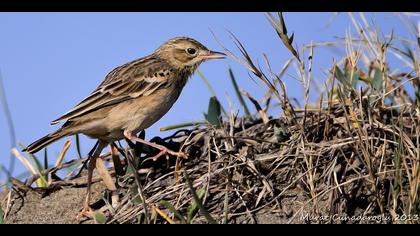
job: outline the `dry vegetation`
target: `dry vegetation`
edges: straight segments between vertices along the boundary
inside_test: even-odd
[[[401,17],[417,41],[412,42],[392,35],[381,37],[375,28],[367,23],[362,13],[359,18],[349,15],[358,34],[345,36],[336,43],[320,44],[311,44],[299,49],[293,46],[293,35],[289,35],[281,13],[277,17],[267,13],[267,19],[276,31],[280,40],[291,53],[292,57],[278,73],[274,73],[267,58],[265,71],[255,64],[239,40],[232,35],[241,55],[237,55],[225,48],[227,53],[251,72],[251,77],[266,86],[266,96],[258,101],[250,94],[236,90],[242,105],[246,107],[244,100],[249,99],[258,111],[257,115],[241,117],[234,113],[222,115],[222,109],[216,98],[211,99],[207,116],[208,124],[191,129],[181,129],[166,139],[153,139],[175,150],[180,149],[190,155],[188,160],[160,160],[156,162],[146,159],[151,150],[139,144],[132,144],[127,147],[119,146],[123,157],[118,168],[111,168],[120,187],[121,204],[113,210],[106,192],[96,205],[98,211],[94,221],[103,223],[420,223],[420,209],[420,137],[419,109],[420,69],[420,29],[411,25],[405,17]],[[85,177],[61,180],[53,179],[57,170],[82,163],[85,159],[81,159],[62,164],[57,161],[56,166],[37,172],[24,184],[14,180],[13,194],[5,197],[2,204],[6,220],[20,210],[12,205],[29,192],[35,191],[46,197],[62,189],[84,186]],[[311,102],[313,51],[314,47],[344,46],[348,55],[332,65],[318,98]],[[292,64],[296,65],[298,77],[305,91],[303,107],[292,103],[286,91],[282,77]],[[404,70],[394,70],[387,60],[388,54],[393,54],[405,64]],[[273,117],[268,115],[268,109],[277,106],[281,107],[281,114]],[[44,177],[44,188],[29,188],[36,181],[40,184],[39,175]],[[407,47],[399,48],[397,41],[406,43]],[[236,82],[232,72],[231,79]]]

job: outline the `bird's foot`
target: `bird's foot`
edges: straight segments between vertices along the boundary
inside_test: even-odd
[[[89,206],[87,206],[85,205],[81,211],[79,213],[76,218],[79,223],[84,217],[91,218],[89,219],[93,218],[94,214],[94,210]]]
[[[160,157],[164,156],[168,157],[169,155],[177,157],[177,158],[188,159],[188,157],[185,153],[181,152],[175,152],[163,146],[159,149],[162,150],[156,155],[152,157],[149,158],[153,160],[153,161],[157,161]]]
[[[127,131],[124,131],[124,136],[129,140],[134,141],[159,149],[160,151],[158,154],[150,158],[146,158],[149,159],[153,159],[151,160],[156,161],[162,156],[166,156],[168,159],[168,155],[176,156],[178,160],[180,158],[187,159],[188,159],[187,155],[185,153],[181,152],[175,152],[171,150],[164,146],[154,143],[150,142],[140,138],[136,137],[135,134],[131,133]]]

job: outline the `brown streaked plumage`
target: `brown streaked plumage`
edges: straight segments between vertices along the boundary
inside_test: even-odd
[[[224,56],[220,53],[212,52],[196,40],[184,37],[178,37],[168,41],[161,46],[152,54],[143,58],[132,61],[116,68],[109,73],[101,84],[86,98],[71,110],[51,123],[56,124],[65,120],[64,125],[58,130],[30,144],[24,151],[35,153],[49,144],[65,136],[82,133],[88,136],[108,142],[112,142],[124,138],[123,131],[128,130],[134,133],[146,129],[162,117],[172,106],[179,96],[182,89],[199,64],[205,60]],[[195,48],[197,56],[191,56],[186,52],[186,48]]]
[[[137,133],[149,127],[166,114],[178,98],[188,79],[202,62],[210,59],[223,58],[225,54],[211,51],[194,39],[183,37],[178,37],[169,40],[162,45],[152,54],[117,67],[108,74],[105,79],[94,91],[71,110],[55,120],[50,124],[65,123],[58,130],[36,141],[23,150],[32,153],[37,152],[54,141],[66,136],[81,133],[93,138],[98,139],[98,143],[92,151],[93,155],[89,165],[88,174],[88,192],[85,204],[84,211],[89,209],[90,185],[93,170],[96,166],[108,189],[114,191],[116,187],[102,162],[98,157],[106,145],[118,140],[125,138],[135,141],[145,143],[162,151],[154,158],[167,154],[180,156],[184,154],[171,151],[162,146],[145,141],[136,137]]]

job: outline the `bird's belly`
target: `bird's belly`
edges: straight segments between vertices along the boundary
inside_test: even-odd
[[[151,126],[165,115],[170,109],[178,98],[179,94],[169,91],[161,90],[163,91],[158,91],[150,96],[137,98],[120,104],[111,109],[108,114],[107,120],[109,134],[109,138],[116,140],[124,138],[123,132],[126,130],[133,133],[137,133]]]

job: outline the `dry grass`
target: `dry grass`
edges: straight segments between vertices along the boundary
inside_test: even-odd
[[[258,112],[256,116],[238,117],[236,113],[225,115],[220,125],[208,125],[193,129],[180,130],[170,137],[155,140],[175,150],[186,152],[191,157],[187,160],[161,160],[154,162],[147,159],[150,150],[139,144],[124,148],[120,146],[121,151],[129,162],[123,161],[127,173],[116,177],[122,202],[114,210],[106,198],[96,220],[100,223],[258,223],[262,213],[270,212],[280,218],[277,222],[292,223],[420,223],[420,139],[419,80],[420,30],[406,23],[416,39],[407,48],[401,49],[395,41],[409,42],[392,35],[381,37],[376,28],[368,24],[363,14],[349,16],[357,33],[351,34],[334,43],[311,43],[300,49],[293,46],[293,33],[290,37],[282,15],[275,16],[267,14],[268,20],[292,56],[278,74],[274,72],[266,56],[266,70],[261,69],[253,60],[239,40],[231,34],[240,52],[239,56],[225,48],[226,53],[251,71],[251,78],[261,82],[267,89],[266,96],[259,101],[246,92],[237,93],[250,99]],[[314,47],[344,46],[348,55],[332,65],[319,95],[313,100],[310,94],[314,82],[312,71]],[[291,102],[282,78],[290,65],[295,65],[298,78],[304,90],[303,106],[299,107]],[[404,69],[394,73],[387,59],[390,53],[406,64]],[[77,185],[70,181],[54,181],[49,184],[54,187]],[[269,107],[281,107],[281,114],[273,117],[268,116]],[[43,173],[67,167],[67,163]],[[404,23],[409,21],[406,15],[400,15]],[[27,185],[32,184],[37,178],[31,178]],[[246,106],[244,100],[240,100],[242,106]],[[232,73],[231,78],[236,82]]]

